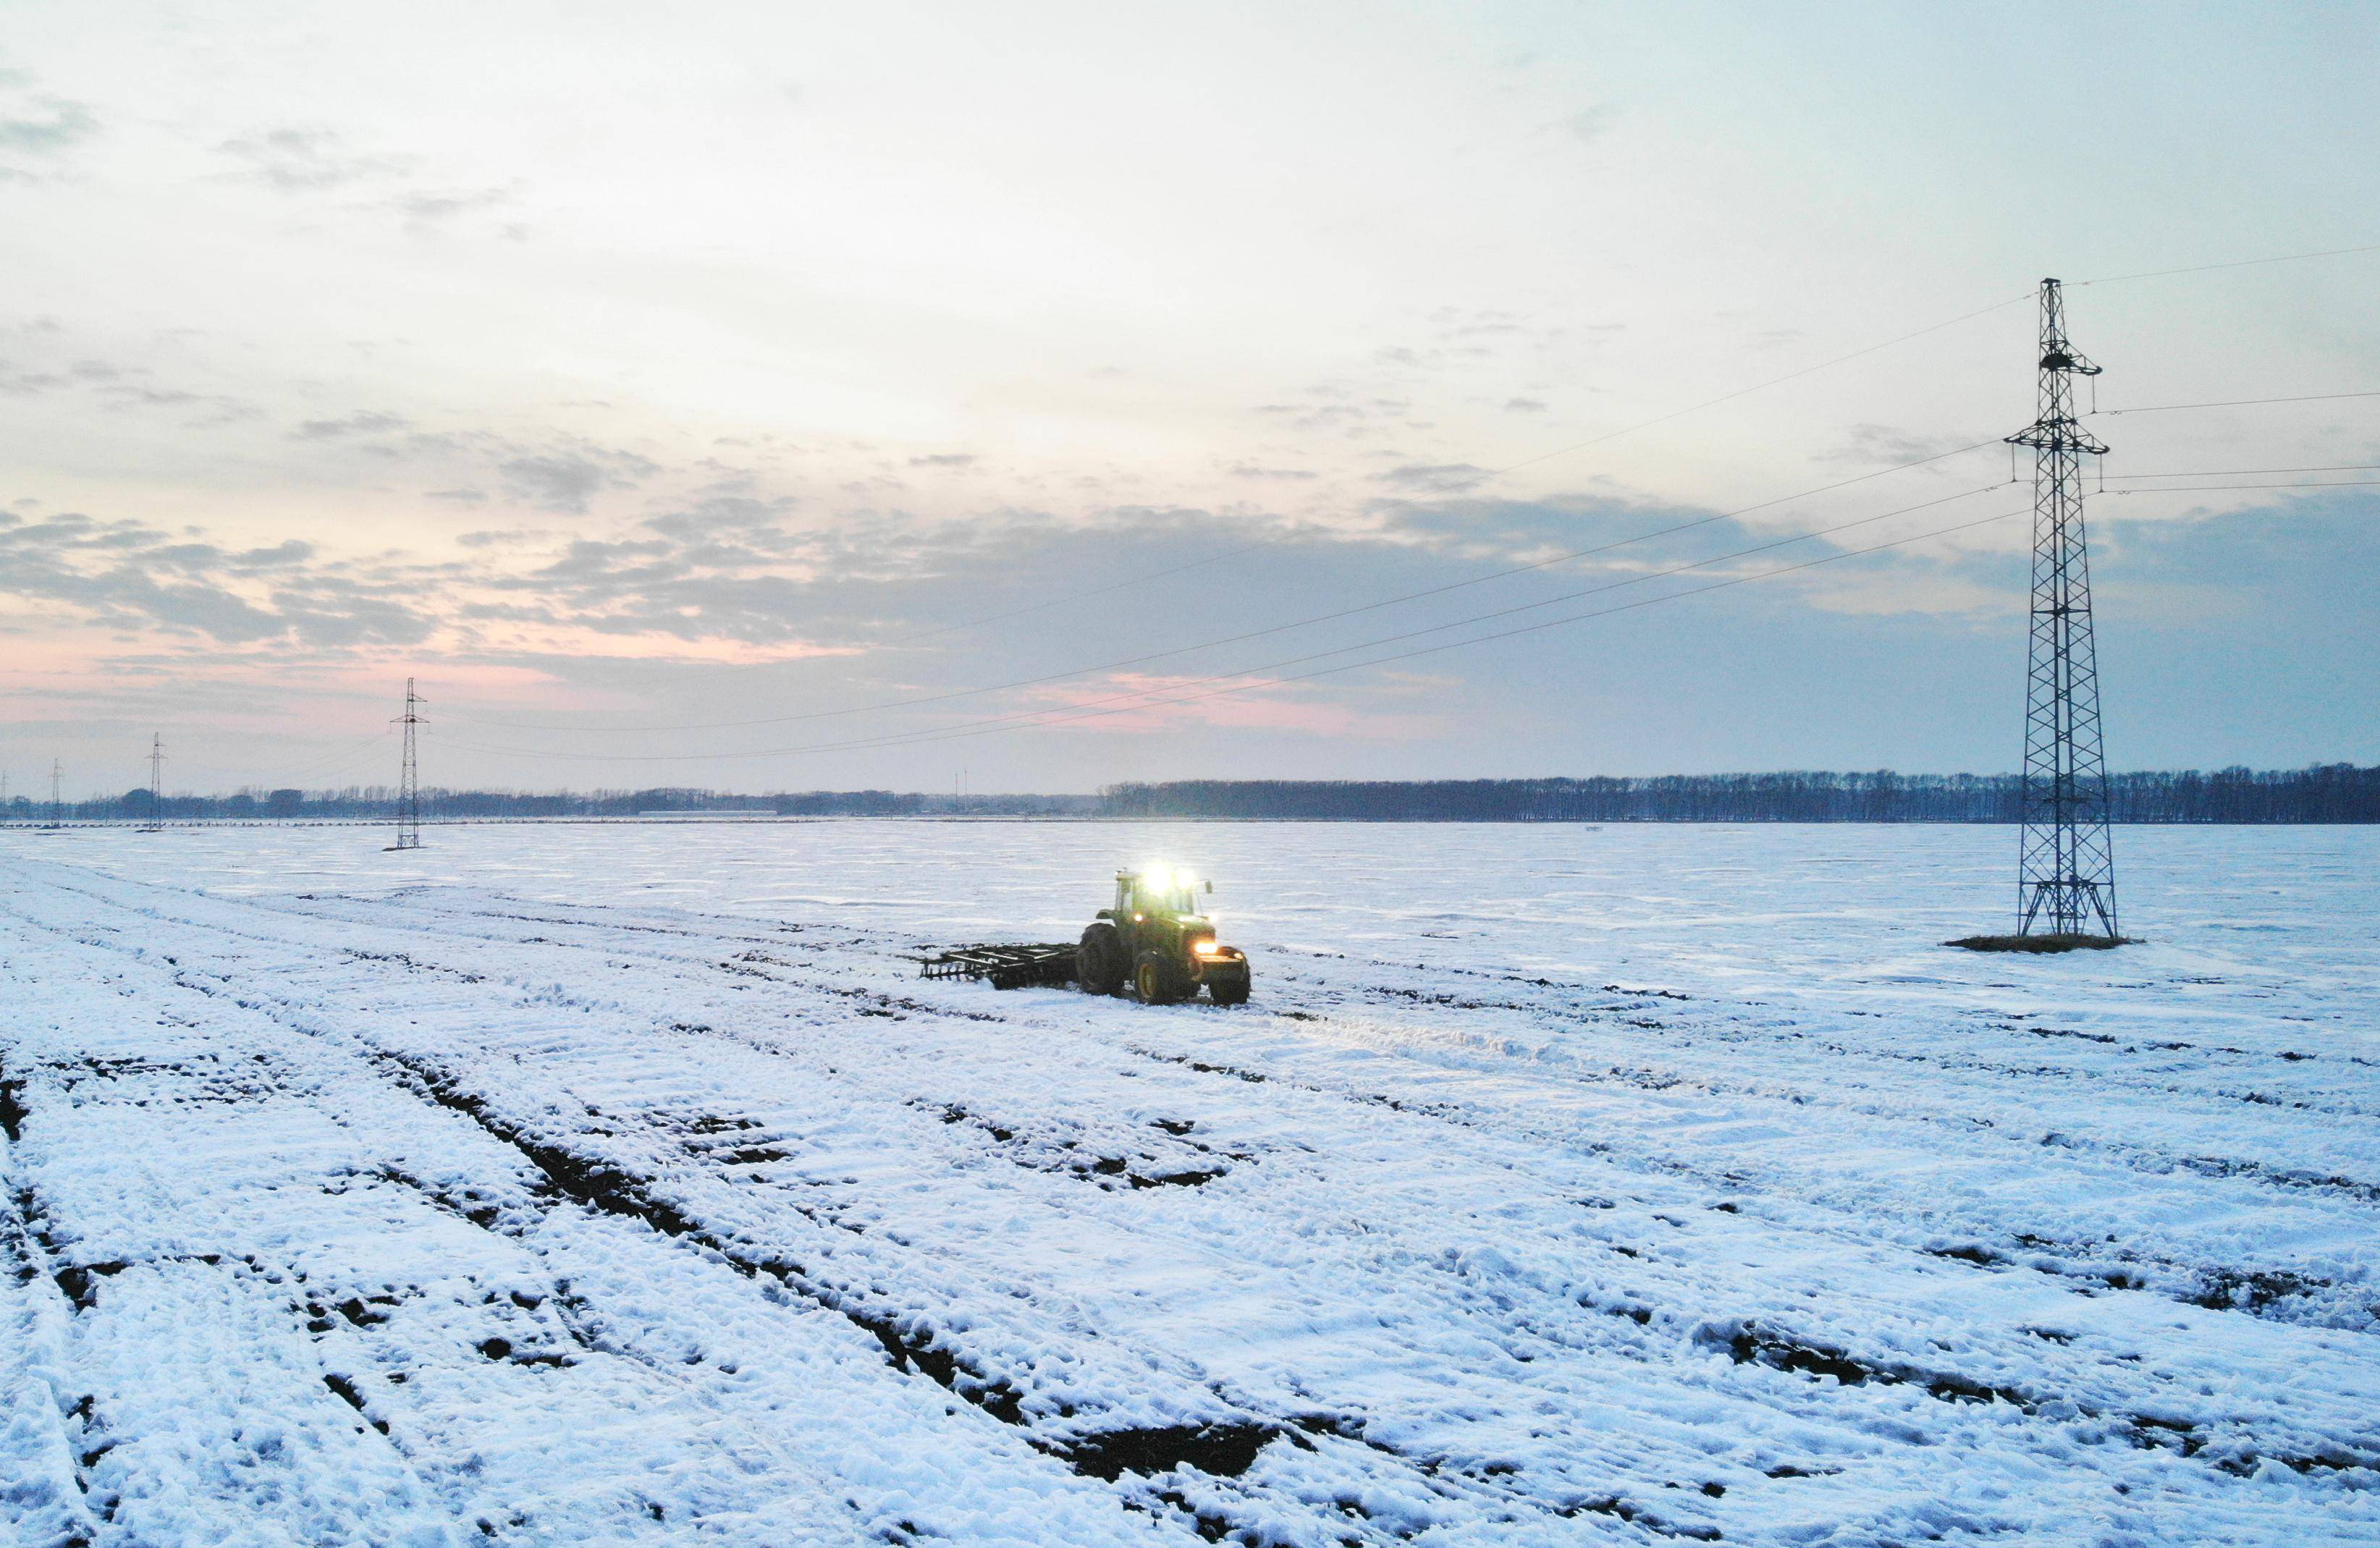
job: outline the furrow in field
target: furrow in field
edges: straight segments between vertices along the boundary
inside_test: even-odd
[[[2365,1288],[2370,1187],[2304,1164],[2305,1117],[2280,1112],[2208,1131],[2196,1151],[2170,1090],[2137,1086],[2059,1104],[2043,1099],[2041,1084],[2101,1077],[2070,1066],[1993,1064],[1903,1046],[1866,1047],[1803,1025],[1760,1026],[1748,1012],[1686,1009],[1660,991],[1598,991],[1584,1005],[1554,985],[1533,998],[1484,1001],[1293,980],[1268,998],[1305,1024],[1267,1050],[1273,1060],[1319,1042],[1319,1063],[1339,1066],[1348,1046],[1494,1075],[1518,1068],[1536,1096],[1571,1086],[1645,1091],[1630,1123],[1581,1124],[1559,1134],[1538,1120],[1547,1103],[1532,1099],[1525,1131],[1574,1143],[1583,1129],[1624,1134],[1673,1124],[1680,1109],[1749,1103],[1755,1109],[1719,1128],[1758,1140],[1757,1151],[1672,1145],[1646,1164],[1840,1212],[1860,1236],[1898,1218],[1903,1243],[1991,1266],[2012,1264],[2114,1288],[2143,1288],[2197,1304],[2370,1330],[2380,1312]],[[669,926],[546,911],[534,918],[563,935],[528,944],[634,955],[695,976],[723,968],[874,1000],[874,1014],[953,1012],[948,986],[897,984],[866,954],[807,952],[789,961],[750,946],[722,962]],[[508,941],[474,920],[504,917],[506,909],[426,912],[407,901],[395,907],[341,901],[348,917],[451,936],[490,971],[509,971]],[[2237,1223],[2269,1212],[2260,1190],[2338,1197],[2346,1209],[2312,1203],[2296,1240],[2345,1244],[2277,1261],[2240,1252]],[[1798,1130],[1831,1113],[1835,1128],[1796,1155],[1771,1141],[1779,1112]],[[1028,994],[996,1000],[1010,1019],[1050,1019],[1051,996]],[[2338,1132],[2331,1159],[2369,1156],[2371,1143],[2350,1124]],[[2154,1101],[2160,1143],[2140,1143],[2129,1117]],[[1876,1153],[1896,1146],[1924,1164],[1876,1165]],[[1917,1034],[1963,1047],[1978,1028]],[[1929,1066],[1925,1078],[1871,1074],[1908,1063]],[[621,944],[621,937],[675,935],[677,945]],[[2171,1197],[2167,1207],[2143,1206],[2142,1187]],[[2075,1186],[2085,1167],[2099,1171],[2095,1184]],[[1625,1152],[1626,1140],[1605,1139],[1606,1155]],[[961,988],[954,1004],[990,999]],[[1838,1135],[1857,1131],[1852,1152]],[[1861,1168],[1844,1177],[1847,1153]]]
[[[351,1051],[299,1037],[259,1010],[193,1003],[186,966],[126,967],[116,940],[81,943],[115,961],[67,979],[108,983],[126,1015],[90,1026],[87,997],[67,993],[53,1010],[30,994],[6,1048],[33,1167],[46,1181],[44,1228],[82,1292],[76,1330],[80,1378],[107,1394],[94,1408],[110,1542],[233,1531],[258,1478],[294,1473],[282,1524],[303,1540],[389,1541],[439,1516],[468,1535],[549,1541],[672,1541],[691,1523],[735,1541],[880,1541],[901,1531],[1016,1542],[1110,1542],[1163,1533],[1164,1518],[1123,1513],[1110,1494],[886,1368],[873,1342],[662,1238],[555,1197],[516,1154],[370,1071]],[[163,1151],[191,1163],[169,1171],[145,1159]],[[257,1070],[233,1090],[225,1069]]]
[[[2118,1447],[2148,1510],[2228,1513],[2224,1468],[2355,1457],[2358,1393],[2308,1394],[2287,1414],[2236,1379],[2202,1392],[2214,1370],[2158,1318],[1880,1245],[1859,1247],[1610,1161],[1272,1081],[1251,1082],[1149,1062],[1112,1045],[1148,1034],[1151,1017],[1114,1006],[1002,997],[1002,1021],[964,1022],[906,1010],[863,1019],[852,996],[766,978],[745,989],[699,988],[693,970],[623,956],[608,981],[588,972],[585,949],[514,942],[504,974],[483,973],[433,931],[385,924],[386,939],[334,938],[369,957],[331,959],[327,925],[171,899],[192,949],[180,968],[308,1036],[401,1056],[577,1163],[605,1166],[718,1240],[896,1292],[953,1355],[1019,1392],[1018,1409],[1052,1445],[1112,1432],[1066,1427],[1065,1393],[1116,1415],[1172,1392],[1297,1426],[1316,1449],[1269,1444],[1238,1479],[1194,1479],[1196,1488],[1237,1492],[1234,1514],[1313,1497],[1318,1480],[1356,1474],[1334,1441],[1405,1459],[1374,1481],[1475,1479],[1457,1491],[1376,1500],[1362,1531],[1429,1530],[1495,1498],[1750,1536],[1788,1518],[1858,1519],[1879,1537],[1909,1527],[1873,1499],[1923,1494],[1927,1447],[2079,1458],[2071,1488],[2096,1488]],[[1144,1190],[1012,1158],[995,1131],[1110,1132],[1120,1123],[1232,1157],[1222,1177]],[[2232,1357],[2283,1366],[2304,1332],[2231,1333]],[[704,1117],[766,1133],[754,1146],[688,1145]],[[540,990],[549,971],[598,986],[589,995]],[[1703,1409],[1740,1443],[1714,1458]],[[1564,1414],[1559,1441],[1524,1416]]]

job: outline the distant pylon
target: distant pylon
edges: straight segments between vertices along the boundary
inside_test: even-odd
[[[63,826],[62,782],[62,765],[59,760],[54,759],[51,781],[52,786],[51,820],[47,826],[52,828],[58,828]]]
[[[152,733],[152,746],[150,760],[152,766],[150,785],[151,804],[144,831],[154,832],[162,829],[162,733]]]
[[[420,848],[416,726],[423,722],[417,707],[426,702],[416,695],[413,678],[407,677],[404,713],[395,722],[402,726],[402,757],[400,784],[397,801],[397,830],[395,842],[388,848],[393,851]]]
[[[2066,336],[2060,281],[2046,278],[2041,282],[2038,414],[2034,424],[2007,441],[2035,449],[2035,512],[2020,866],[2018,934],[2119,936],[2107,785],[2103,751],[2080,458],[2107,452],[2074,417],[2073,379],[2099,374],[2101,369],[2075,350]]]

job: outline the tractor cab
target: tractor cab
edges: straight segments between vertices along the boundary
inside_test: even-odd
[[[1218,1004],[1238,1004],[1247,999],[1250,979],[1245,953],[1218,943],[1214,917],[1202,906],[1213,885],[1179,867],[1156,865],[1116,873],[1113,907],[1099,911],[1095,923],[1085,933],[1078,951],[1077,978],[1087,992],[1114,994],[1129,989],[1145,1002],[1160,1003],[1193,997],[1204,986]]]
[[[1153,866],[1140,871],[1122,871],[1116,876],[1116,902],[1109,916],[1117,918],[1146,917],[1152,915],[1203,915],[1199,901],[1201,883],[1187,872]],[[1204,892],[1212,893],[1212,881],[1203,882]]]

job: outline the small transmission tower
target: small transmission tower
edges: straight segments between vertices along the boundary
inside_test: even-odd
[[[162,762],[163,758],[162,733],[152,733],[152,748],[150,756],[151,770],[150,789],[151,804],[143,831],[156,832],[162,829]]]
[[[51,779],[52,791],[51,810],[51,820],[46,826],[54,830],[63,827],[62,780],[62,763],[55,758]]]
[[[413,678],[407,677],[404,712],[395,722],[402,727],[402,757],[400,783],[397,800],[397,830],[395,842],[387,848],[393,852],[420,848],[417,745],[417,727],[424,721],[417,710],[425,702],[416,695]]]
[[[2041,282],[2038,414],[2034,424],[2007,441],[2035,450],[2034,548],[2019,893],[2019,934],[2119,937],[2085,535],[2081,457],[2109,450],[2082,427],[2074,415],[2074,379],[2099,375],[2101,369],[2075,350],[2066,335],[2060,281]]]

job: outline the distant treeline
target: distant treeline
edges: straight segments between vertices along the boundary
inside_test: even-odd
[[[423,816],[431,820],[735,816],[977,816],[1519,822],[2015,822],[2020,816],[2021,782],[2014,775],[1910,775],[1805,772],[1619,778],[1410,781],[1186,781],[1111,785],[1097,795],[954,795],[880,791],[784,792],[755,796],[683,788],[547,793],[436,790],[422,792]],[[2120,823],[2380,823],[2380,768],[2335,764],[2286,771],[2137,772],[2111,778],[2112,816]],[[157,815],[168,822],[241,820],[380,820],[393,814],[395,791],[375,785],[331,791],[248,790],[223,796],[168,795]],[[139,787],[117,797],[67,804],[56,816],[67,821],[148,820],[150,792]],[[18,796],[0,814],[18,823],[51,820],[49,804]]]
[[[1409,781],[1188,781],[1111,786],[1102,792],[1100,814],[1108,816],[1405,821],[1707,822],[2016,822],[2021,815],[2021,779],[2014,775],[1904,775],[1887,770],[1869,773],[1797,772],[1622,778]],[[2338,764],[2286,771],[2138,772],[2111,777],[2111,816],[2124,823],[2365,823],[2380,821],[2380,768]]]
[[[966,796],[883,791],[820,792],[752,795],[683,788],[645,790],[543,792],[426,789],[421,793],[421,811],[426,819],[626,818],[652,816],[1097,816],[1100,799],[1087,795],[1005,795]],[[379,820],[393,816],[397,792],[390,786],[350,786],[335,790],[247,789],[225,795],[167,794],[160,804],[159,816],[168,822],[265,820],[283,821]],[[68,821],[146,821],[151,815],[151,792],[140,786],[118,796],[67,803],[58,816]],[[8,821],[39,823],[54,817],[49,803],[17,796],[0,809]]]

